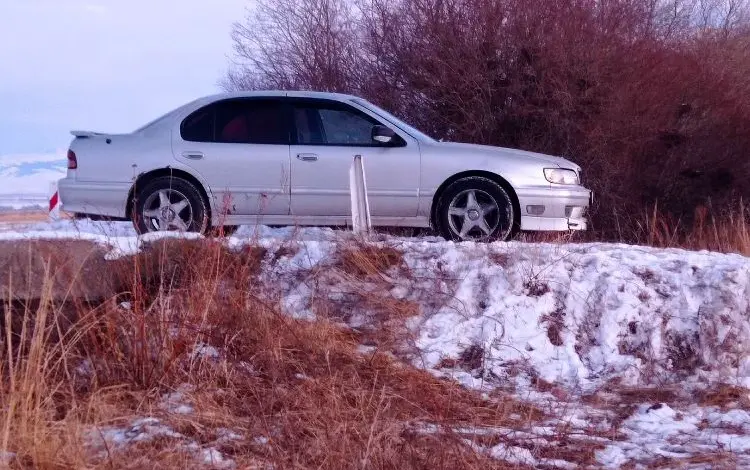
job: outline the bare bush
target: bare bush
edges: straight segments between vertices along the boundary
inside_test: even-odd
[[[226,84],[231,89],[268,88],[331,90],[357,93],[390,110],[438,138],[520,148],[565,156],[585,167],[585,183],[597,193],[593,227],[608,236],[635,239],[633,226],[615,228],[614,220],[658,204],[666,214],[690,223],[696,207],[709,206],[712,216],[750,190],[750,162],[746,157],[750,144],[750,47],[749,8],[746,0],[639,0],[627,2],[516,0],[361,0],[353,3],[340,0],[265,0],[233,31],[238,65],[230,74]]]

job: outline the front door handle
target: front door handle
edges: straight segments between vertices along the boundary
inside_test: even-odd
[[[297,159],[298,159],[302,161],[316,161],[318,160],[318,156],[317,154],[309,153],[301,153],[297,155]]]
[[[182,153],[182,156],[186,158],[196,160],[201,159],[205,156],[202,152],[192,151],[187,151]]]

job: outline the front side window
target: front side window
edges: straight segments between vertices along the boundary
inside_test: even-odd
[[[181,126],[181,135],[184,140],[202,142],[257,144],[281,144],[288,145],[288,133],[284,120],[283,108],[280,102],[276,100],[248,99],[234,99],[212,104],[193,113],[184,120]]]
[[[384,109],[360,98],[353,98],[352,101],[353,102],[382,118],[395,124],[395,125],[411,135],[421,140],[432,142],[437,142],[434,138],[415,128]]]
[[[372,128],[380,123],[369,116],[351,107],[341,104],[330,102],[300,102],[294,106],[294,117],[297,134],[297,143],[303,145],[331,145],[354,146],[375,146],[379,144],[372,139]]]

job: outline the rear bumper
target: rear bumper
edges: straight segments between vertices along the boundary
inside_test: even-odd
[[[82,182],[66,177],[58,181],[58,192],[60,199],[61,210],[68,212],[89,214],[121,218],[126,217],[126,203],[130,187],[130,183],[104,183]]]
[[[579,186],[571,187],[561,187],[543,186],[545,187],[527,188],[518,190],[519,203],[521,211],[521,230],[528,231],[555,231],[586,230],[588,225],[586,215],[592,200],[592,191]]]

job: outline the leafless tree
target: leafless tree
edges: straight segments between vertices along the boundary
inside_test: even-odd
[[[347,0],[257,0],[244,21],[234,24],[232,36],[234,42],[235,66],[229,73],[226,87],[232,89],[277,88],[281,89],[298,88],[340,91],[348,89],[351,85],[353,71],[358,59],[355,24],[355,12]]]

